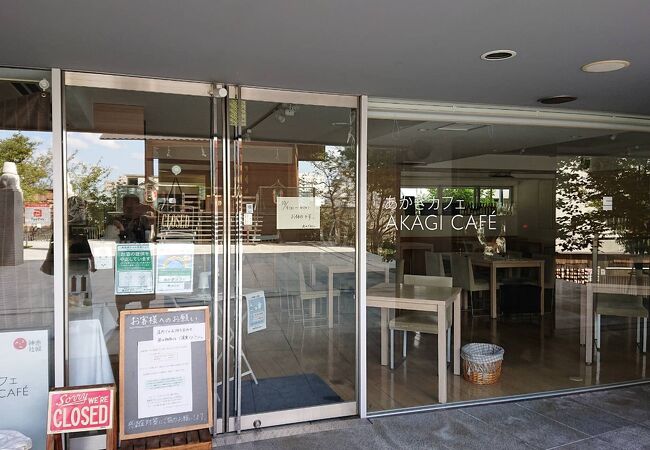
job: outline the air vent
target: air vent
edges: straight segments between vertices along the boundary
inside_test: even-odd
[[[41,92],[41,90],[38,85],[39,84],[28,82],[12,82],[11,84],[18,93],[22,96],[27,96],[32,94]]]
[[[578,97],[566,95],[557,95],[559,96],[554,96],[541,98],[537,100],[540,103],[550,105],[554,105],[566,103],[576,101]]]

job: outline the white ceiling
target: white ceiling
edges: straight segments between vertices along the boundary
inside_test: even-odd
[[[291,0],[241,1],[190,0],[37,0],[20,2],[0,0],[0,65],[46,67],[212,81],[330,92],[339,92],[398,98],[530,106],[540,97],[563,94],[576,95],[580,100],[568,105],[577,109],[650,114],[650,31],[650,2],[646,0],[443,0],[338,0],[299,2]],[[629,59],[633,64],[627,70],[604,74],[585,74],[578,69],[587,62],[611,58]],[[519,52],[515,59],[499,62],[484,62],[478,57],[487,50],[509,48]]]

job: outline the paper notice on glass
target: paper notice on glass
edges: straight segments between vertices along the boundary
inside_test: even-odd
[[[316,202],[315,197],[278,197],[276,209],[277,223],[277,229],[320,229],[320,207]]]
[[[258,331],[266,329],[266,305],[264,291],[259,291],[244,295],[247,302],[247,329],[249,334]]]
[[[194,244],[174,243],[171,244],[160,244],[157,246],[156,267],[156,293],[191,293],[193,289]]]
[[[90,243],[95,262],[95,269],[100,270],[113,269],[113,259],[115,252],[115,242],[97,241],[90,241]]]
[[[604,196],[603,199],[602,207],[604,211],[609,211],[613,210],[613,198],[610,196]]]
[[[163,344],[153,341],[140,341],[138,345],[138,418],[144,418],[162,416],[192,411],[192,358],[190,342],[176,342],[169,344]]]
[[[153,263],[150,245],[145,243],[143,244],[116,244],[115,295],[144,294],[149,294],[154,292],[153,274]]]
[[[153,340],[157,343],[188,342],[198,342],[205,341],[205,332],[206,326],[202,323],[199,324],[189,323],[187,324],[169,325],[157,327],[153,327]]]

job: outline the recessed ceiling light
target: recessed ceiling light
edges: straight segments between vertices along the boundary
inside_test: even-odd
[[[597,73],[610,72],[620,70],[626,68],[630,66],[630,62],[626,60],[603,60],[589,63],[582,66],[581,70],[585,72],[592,73]]]
[[[503,49],[499,50],[494,50],[486,52],[481,55],[481,59],[488,61],[498,61],[513,58],[517,53],[512,50]]]
[[[427,128],[419,128],[418,131],[421,132],[426,132],[430,130]]]
[[[553,105],[566,103],[575,101],[578,97],[566,95],[557,95],[559,96],[554,96],[541,98],[537,100],[540,103],[549,105]]]

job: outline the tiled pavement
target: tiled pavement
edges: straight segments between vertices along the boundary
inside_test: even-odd
[[[236,450],[259,449],[395,449],[399,448],[458,449],[478,449],[482,450],[501,449],[650,449],[650,384],[543,399],[401,415],[366,420],[356,419],[329,421],[248,432],[239,436],[228,435],[217,440],[217,447]]]

